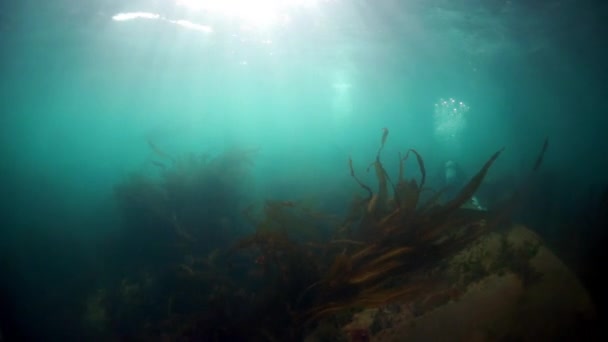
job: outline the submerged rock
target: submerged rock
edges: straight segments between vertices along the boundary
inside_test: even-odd
[[[368,331],[368,341],[479,341],[513,340],[522,341],[543,341],[577,337],[586,332],[581,330],[595,318],[595,309],[588,293],[574,273],[545,246],[537,235],[523,226],[514,226],[505,232],[488,234],[450,260],[446,266],[437,271],[442,276],[450,280],[430,293],[405,303],[395,304],[386,307],[365,310],[356,314],[351,322],[341,329],[351,341],[354,332]]]

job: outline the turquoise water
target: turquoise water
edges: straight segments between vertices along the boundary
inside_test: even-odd
[[[398,166],[398,153],[414,147],[424,157],[431,184],[441,184],[444,161],[455,160],[471,176],[496,149],[507,147],[488,177],[516,179],[531,165],[546,136],[551,146],[542,163],[543,187],[524,216],[565,256],[584,264],[598,232],[571,232],[585,210],[597,208],[596,199],[606,181],[607,128],[605,23],[606,6],[585,1],[388,1],[261,1],[255,5],[240,1],[122,1],[100,0],[83,3],[70,1],[41,2],[29,1],[0,5],[0,83],[3,216],[0,265],[6,272],[7,319],[20,328],[42,326],[38,337],[65,331],[63,324],[39,323],[56,315],[58,321],[69,321],[78,315],[83,298],[106,276],[89,270],[88,262],[111,274],[99,254],[113,247],[99,242],[122,229],[115,203],[115,186],[135,172],[155,172],[159,157],[151,145],[170,155],[201,153],[216,156],[234,148],[256,150],[240,206],[269,199],[309,202],[341,214],[357,188],[348,171],[349,156],[364,180],[373,181],[373,174],[364,172],[375,156],[384,127],[391,131],[383,155],[391,171]],[[571,226],[543,225],[542,221],[563,221],[566,214]],[[573,235],[580,237],[577,247],[567,244]]]

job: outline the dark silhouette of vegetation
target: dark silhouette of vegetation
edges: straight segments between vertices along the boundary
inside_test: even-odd
[[[91,296],[87,306],[90,320],[98,323],[99,333],[114,339],[146,340],[161,337],[172,340],[237,341],[299,341],[321,321],[325,335],[339,330],[326,327],[346,321],[344,317],[361,308],[379,306],[411,298],[433,289],[439,280],[430,271],[498,223],[505,214],[464,208],[482,182],[489,169],[501,153],[502,149],[493,154],[454,199],[442,201],[442,190],[434,192],[425,187],[426,171],[423,158],[412,148],[401,158],[396,183],[392,182],[380,158],[389,133],[384,129],[376,158],[368,169],[374,171],[378,185],[375,191],[357,177],[352,161],[348,161],[351,175],[367,196],[355,199],[346,218],[342,221],[295,202],[267,200],[258,211],[254,205],[243,209],[238,204],[242,190],[240,182],[249,164],[252,151],[233,151],[214,158],[193,158],[181,160],[167,155],[151,144],[152,150],[165,161],[158,163],[162,175],[157,181],[135,176],[118,187],[116,192],[126,221],[125,249],[130,252],[123,279],[113,287],[102,290]],[[419,169],[420,180],[408,178],[405,169],[409,156],[414,156]]]

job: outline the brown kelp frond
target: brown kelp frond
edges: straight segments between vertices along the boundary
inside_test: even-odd
[[[368,212],[373,215],[383,214],[387,210],[388,200],[388,190],[387,175],[379,159],[374,162],[374,168],[378,183],[378,191],[375,195],[375,200],[373,201],[373,205],[368,206]]]
[[[464,187],[458,194],[455,198],[450,201],[440,208],[435,214],[438,215],[445,214],[455,210],[459,208],[464,204],[471,199],[481,184],[487,173],[489,169],[505,148],[504,147],[493,154],[480,170]]]
[[[367,169],[368,173],[373,165],[378,184],[378,191],[375,195],[369,187],[363,185],[354,175],[354,170],[352,164],[352,159],[350,159],[350,166],[351,174],[360,185],[367,190],[368,190],[369,196],[366,202],[367,204],[367,211],[371,216],[378,217],[386,213],[388,209],[389,196],[388,191],[388,184],[390,183],[394,193],[397,193],[396,187],[392,182],[388,174],[384,168],[380,158],[383,149],[387,140],[389,132],[388,128],[383,128],[383,134],[381,139],[381,143],[376,156],[375,161],[370,164]],[[394,199],[398,201],[397,197]]]
[[[373,194],[373,192],[370,187],[361,182],[355,174],[352,159],[353,158],[349,157],[349,167],[351,176],[363,189],[367,191],[368,195],[368,196],[365,200],[365,202],[367,202],[372,198]]]
[[[404,165],[403,164],[407,159],[408,158],[410,153],[415,154],[416,158],[418,164],[421,177],[420,181],[418,185],[419,189],[422,189],[424,186],[426,178],[426,170],[425,165],[423,159],[419,153],[414,149],[409,149],[405,157],[401,159],[400,166],[400,180],[403,180]]]
[[[419,203],[421,191],[423,191],[426,178],[426,170],[423,159],[417,151],[413,149],[409,149],[405,156],[406,157],[399,157],[399,162],[400,160],[398,182],[394,190],[394,196],[395,202],[399,208],[405,212],[411,213],[415,210]],[[411,152],[416,156],[421,176],[420,182],[418,184],[414,179],[408,180],[405,179],[405,164]]]
[[[443,188],[438,191],[435,191],[431,197],[430,198],[426,200],[426,202],[419,207],[420,212],[425,212],[433,208],[440,206],[440,201],[442,196],[445,194],[446,188]]]
[[[352,240],[343,239],[341,240],[333,240],[329,242],[332,244],[348,244],[360,246],[365,246],[366,244],[365,242]]]
[[[385,145],[389,132],[390,131],[386,128],[382,128],[383,132],[381,140],[381,143],[377,153],[377,159],[379,159],[381,152],[383,149]]]
[[[414,211],[418,205],[420,198],[420,194],[421,190],[418,185],[416,181],[412,179],[408,181],[403,181],[398,183],[395,197],[399,199],[398,205],[400,209],[404,212],[410,213]]]
[[[409,156],[409,152],[408,154],[407,152],[405,156],[402,156],[401,152],[399,152],[399,169],[398,180],[398,184],[404,181],[405,163],[405,162]]]
[[[423,160],[421,156],[416,150],[412,149],[409,150],[416,155],[417,160],[420,170],[421,176],[420,185],[419,185],[421,189],[423,188],[425,183],[426,177],[426,171],[425,166]]]
[[[345,296],[332,301],[328,301],[312,309],[305,312],[301,315],[301,319],[306,322],[316,321],[344,311],[350,308],[369,308],[378,307],[389,304],[414,298],[420,294],[431,290],[434,286],[434,282],[427,280],[409,281],[402,277],[393,280],[393,285],[390,281],[386,281],[379,285],[362,288],[355,296]]]
[[[414,250],[414,248],[409,246],[402,247],[398,247],[390,249],[385,253],[368,262],[369,267],[377,266],[391,259],[400,259],[406,254],[412,253]]]
[[[357,272],[353,272],[347,279],[347,283],[351,285],[359,285],[372,284],[383,279],[385,279],[388,274],[402,265],[398,260],[388,260],[374,268],[370,267],[366,267],[362,269],[358,269]]]

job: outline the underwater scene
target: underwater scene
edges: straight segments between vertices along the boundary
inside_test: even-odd
[[[2,187],[0,238],[0,342],[9,341],[396,341],[593,341],[606,339],[607,300],[604,275],[608,220],[608,44],[608,2],[585,0],[142,0],[41,1],[23,0],[0,3],[0,183]]]

